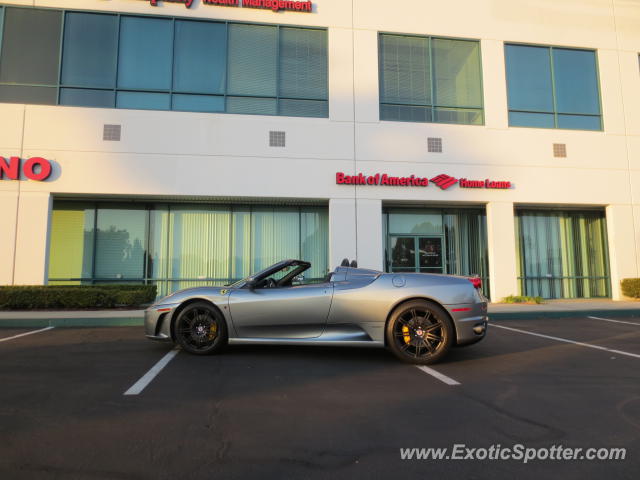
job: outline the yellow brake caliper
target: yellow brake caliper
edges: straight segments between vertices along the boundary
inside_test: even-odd
[[[218,327],[217,323],[213,323],[210,327],[209,332],[209,336],[208,334],[209,340],[215,339],[217,335],[217,331]]]
[[[410,343],[411,339],[408,326],[403,326],[402,328],[403,338],[406,344]]]

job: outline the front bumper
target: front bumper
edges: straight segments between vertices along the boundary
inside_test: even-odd
[[[488,325],[487,302],[480,302],[472,304],[446,305],[446,307],[450,314],[453,320],[456,332],[456,346],[469,345],[477,342],[483,339],[486,335]]]
[[[154,305],[145,310],[144,315],[145,334],[147,338],[154,340],[165,341],[172,341],[171,326],[171,320],[176,309],[179,305],[179,303],[174,304],[168,304]]]

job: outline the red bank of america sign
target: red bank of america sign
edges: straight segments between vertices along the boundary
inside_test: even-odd
[[[336,184],[345,185],[378,186],[428,187],[431,182],[441,189],[446,190],[457,184],[462,188],[489,189],[511,189],[513,184],[509,181],[497,181],[489,179],[479,180],[472,180],[465,178],[460,179],[445,174],[441,174],[430,179],[426,177],[421,177],[414,175],[402,177],[391,176],[385,173],[377,173],[374,175],[364,175],[360,173],[357,175],[347,175],[342,172],[336,172]]]
[[[311,1],[294,1],[272,0],[202,0],[203,5],[224,6],[246,8],[267,9],[276,12],[285,11],[312,12],[313,6]],[[190,8],[193,4],[195,0],[144,0],[149,2],[153,6],[158,6],[160,2],[175,3],[179,3],[184,4],[186,8]]]

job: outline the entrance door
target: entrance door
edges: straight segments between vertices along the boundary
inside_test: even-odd
[[[441,236],[390,236],[390,272],[408,272],[431,273],[441,274],[444,273],[444,265],[443,250],[442,246],[443,240]]]

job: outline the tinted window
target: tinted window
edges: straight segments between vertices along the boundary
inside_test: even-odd
[[[602,124],[595,51],[586,50],[519,45],[506,45],[505,51],[509,107],[509,125],[514,126],[592,130],[602,130]]]
[[[317,99],[327,99],[327,43],[324,31],[294,28],[281,28],[280,35],[279,65],[280,69],[280,96],[288,98]]]
[[[558,111],[562,113],[575,113],[599,115],[600,111],[599,93],[597,80],[595,55],[593,51],[558,49],[553,49],[555,87]]]
[[[67,88],[62,88],[60,91],[60,104],[75,106],[96,107],[114,107],[115,92],[108,90],[79,89]]]
[[[299,117],[328,117],[327,30],[240,24],[202,20],[184,20],[175,18],[0,7],[0,102],[54,104],[90,107],[173,110],[201,112],[224,112],[244,114],[283,115]]]
[[[175,52],[173,86],[174,91],[197,93],[224,93],[225,89],[226,59],[226,25],[214,23],[189,21],[175,21]]]
[[[536,111],[553,111],[553,101],[550,53],[549,48],[506,45],[506,67],[509,89],[508,94],[509,108],[513,110]]]
[[[228,93],[234,95],[244,95],[274,97],[277,95],[276,83],[277,77],[277,35],[278,31],[276,27],[252,25],[241,25],[231,24],[229,28],[229,69],[228,78],[229,84]]]
[[[111,15],[105,15],[78,13],[69,12],[66,16],[65,24],[63,57],[61,82],[63,85],[113,88],[115,85],[116,73],[118,17]]]
[[[2,47],[0,65],[0,82],[42,85],[57,85],[61,26],[61,11],[18,8],[6,8],[2,42]]]
[[[7,103],[18,103],[35,104],[52,105],[56,104],[57,90],[55,87],[34,87],[18,85],[0,85],[0,102]]]
[[[385,34],[380,36],[380,119],[385,120],[472,124],[483,124],[481,69],[479,42],[475,41]]]
[[[171,89],[172,37],[172,20],[153,18],[122,17],[120,28],[120,41],[118,71],[118,87],[128,89],[152,89],[167,90]]]

